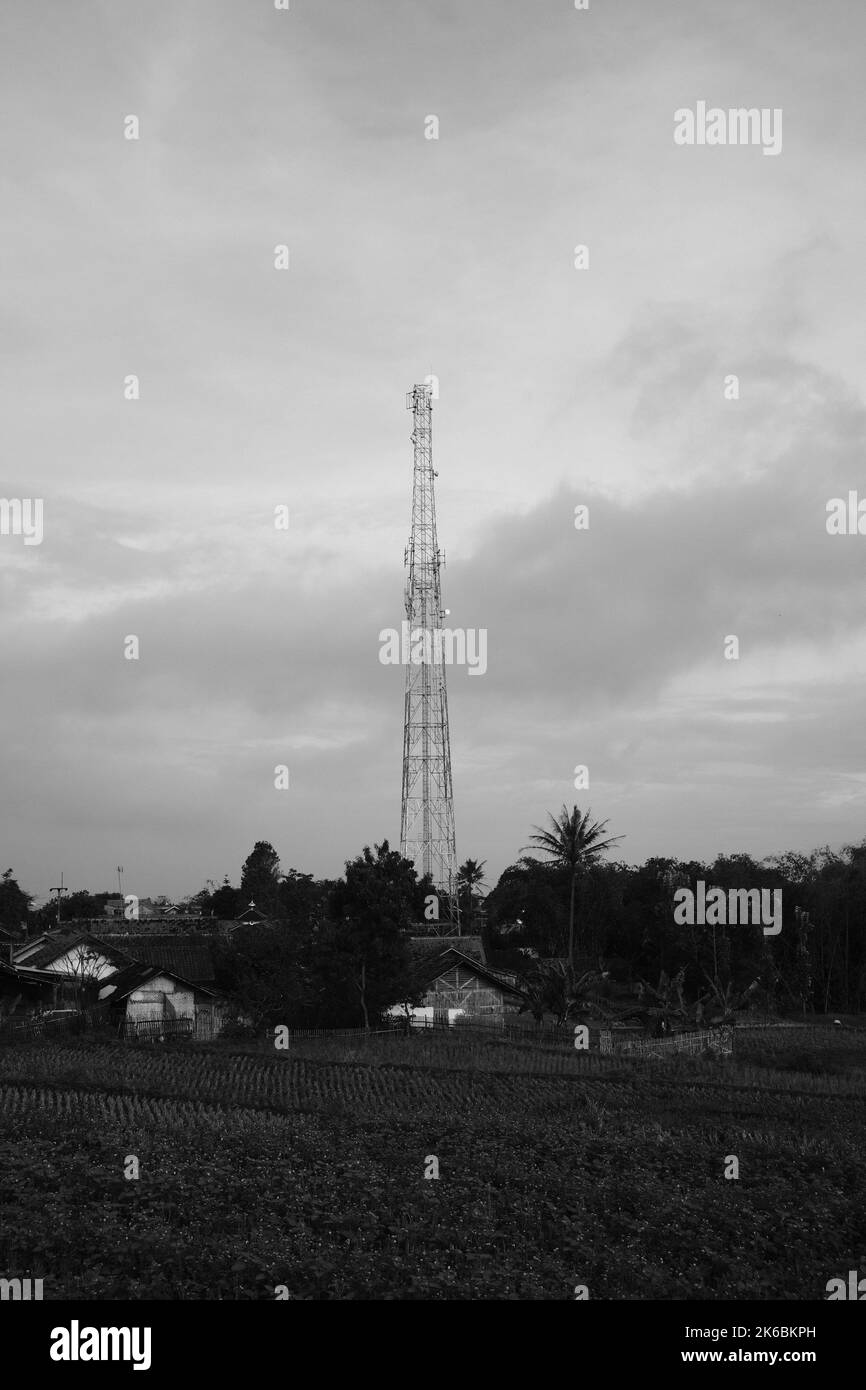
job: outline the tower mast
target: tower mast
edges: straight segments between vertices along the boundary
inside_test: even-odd
[[[438,893],[447,899],[449,913],[456,922],[456,853],[447,694],[441,639],[436,639],[444,618],[439,571],[445,560],[438,549],[432,458],[432,386],[416,384],[407,395],[407,408],[413,412],[414,461],[411,535],[404,562],[408,568],[405,597],[408,638],[405,691],[401,831],[401,854],[414,862],[419,877],[429,875]]]

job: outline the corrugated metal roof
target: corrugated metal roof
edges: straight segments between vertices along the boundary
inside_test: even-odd
[[[148,965],[138,962],[100,982],[99,998],[114,1001],[125,998],[131,993],[153,979],[157,979],[162,975],[167,975],[182,985],[186,985],[200,993],[211,994],[212,992],[199,982],[194,982],[163,966]]]
[[[110,999],[119,998],[138,987],[154,975],[154,968],[140,963],[135,963],[121,970],[100,982],[99,999]]]
[[[483,965],[478,961],[453,947],[449,947],[419,962],[416,977],[422,983],[431,982],[459,964],[471,973],[504,991],[516,995],[524,994],[515,981]]]

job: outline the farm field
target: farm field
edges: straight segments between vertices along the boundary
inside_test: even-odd
[[[862,1262],[865,1250],[866,1030],[806,1027],[741,1032],[733,1059],[630,1060],[535,1044],[438,1036],[294,1041],[287,1054],[244,1045],[126,1044],[73,1037],[0,1047],[0,1271],[43,1278],[48,1298],[273,1300],[279,1285],[294,1299],[574,1299],[575,1285],[587,1285],[590,1299],[823,1299],[826,1282]],[[726,1156],[739,1159],[739,1180],[724,1179]],[[123,1164],[134,1154],[141,1175],[127,1180]],[[424,1178],[434,1155],[439,1178]]]

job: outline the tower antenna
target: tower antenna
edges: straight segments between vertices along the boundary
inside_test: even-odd
[[[403,561],[408,569],[405,594],[407,640],[404,721],[401,824],[401,854],[414,862],[418,877],[429,876],[438,894],[447,899],[448,913],[458,930],[455,832],[447,697],[441,634],[442,610],[440,568],[445,562],[438,548],[432,458],[432,385],[416,384],[407,395],[407,408],[413,412],[414,461],[411,536]]]

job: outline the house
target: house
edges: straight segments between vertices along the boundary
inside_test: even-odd
[[[255,902],[251,900],[246,909],[232,920],[214,919],[218,930],[224,938],[230,940],[237,930],[247,927],[267,927],[271,928],[281,926],[281,921],[272,917],[268,917],[256,906]]]
[[[13,948],[11,963],[20,969],[50,974],[58,985],[58,1000],[80,1004],[95,999],[97,983],[132,962],[132,958],[121,950],[86,932],[61,928]]]
[[[99,1002],[107,1002],[114,1017],[128,1035],[139,1033],[163,1037],[182,1032],[197,1038],[212,1038],[219,1032],[223,1022],[223,1004],[215,992],[194,983],[167,969],[135,962],[101,982],[98,994]],[[181,1023],[188,1027],[167,1026]]]
[[[416,1024],[453,1024],[458,1018],[467,1022],[504,1023],[510,1015],[516,1015],[525,998],[514,977],[494,970],[456,947],[450,946],[419,961],[416,971],[416,980],[420,990],[424,990],[422,1004],[408,1008],[409,1015]],[[392,1016],[405,1016],[405,1006],[399,1004],[389,1011]]]
[[[86,932],[66,929],[48,933],[15,949],[13,962],[0,974],[0,997],[21,992],[17,987],[25,983],[34,1008],[68,1003],[73,1005],[108,1003],[118,1022],[135,1025],[145,1021],[188,1020],[190,1033],[197,1037],[213,1037],[221,1028],[223,1001],[213,988],[214,967],[209,938],[192,939],[188,936],[123,935],[123,947]]]
[[[267,925],[271,920],[258,908],[253,900],[250,900],[247,908],[234,919],[233,926],[256,926]]]

